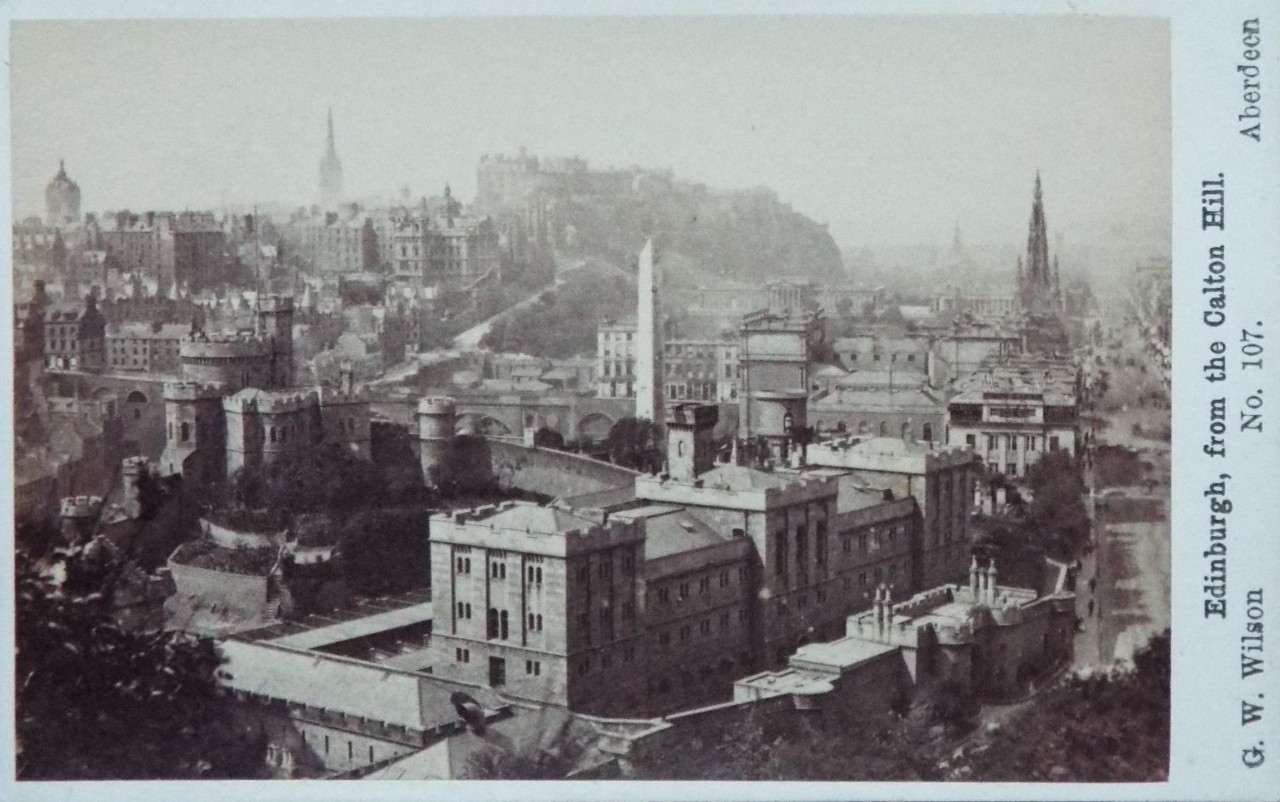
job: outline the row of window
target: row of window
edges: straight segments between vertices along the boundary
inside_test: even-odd
[[[577,667],[577,673],[584,676],[590,673],[593,667],[593,660],[591,655],[587,655],[579,660]],[[599,654],[599,664],[600,670],[608,670],[614,665],[613,656],[608,650],[602,650]],[[627,646],[622,650],[621,659],[621,664],[628,664],[634,661],[635,655],[634,646]]]
[[[1007,452],[1018,452],[1020,444],[1028,452],[1034,452],[1040,449],[1040,439],[1036,436],[1023,436],[1011,434],[1003,435],[1003,441],[1000,435],[989,434],[985,436],[986,448],[988,452],[998,450],[1002,442]],[[1049,451],[1056,451],[1060,449],[1060,436],[1052,435],[1047,438]],[[977,435],[969,433],[966,437],[966,445],[976,450]]]
[[[656,598],[659,603],[670,603],[672,594],[671,589],[675,586],[677,602],[690,597],[691,579],[683,579],[678,582],[659,586],[656,590]],[[730,586],[733,582],[733,572],[727,569],[721,569],[716,576],[716,585],[722,588]],[[697,585],[699,595],[707,593],[712,587],[712,576],[708,574],[698,578]],[[736,573],[738,582],[743,584],[746,580],[746,566],[739,566]]]
[[[657,645],[659,649],[666,650],[670,648],[672,641],[672,631],[676,632],[679,642],[683,643],[689,641],[693,636],[693,623],[683,623],[678,628],[662,630],[657,633]],[[732,625],[733,615],[730,611],[722,611],[718,616],[718,631],[722,633],[729,631]],[[699,636],[705,637],[712,635],[713,625],[711,617],[706,617],[697,622]],[[738,623],[745,623],[748,615],[746,608],[737,608],[737,616]]]
[[[910,422],[903,422],[898,427],[898,435],[905,440],[913,439],[916,431]],[[935,439],[932,423],[924,422],[921,427],[921,434],[920,439],[925,442],[931,442]],[[853,431],[860,435],[868,435],[872,433],[872,425],[864,420],[860,420]],[[876,433],[882,437],[890,436],[890,424],[886,421],[880,421],[876,428]],[[842,420],[838,420],[834,427],[835,433],[842,434],[849,432],[849,424]]]
[[[858,362],[860,354],[856,352],[848,352],[846,358],[848,362]],[[883,361],[883,354],[877,353],[868,355],[864,354],[861,356],[871,356],[871,361],[878,362]],[[917,354],[911,353],[906,353],[904,361],[911,363],[916,362]],[[898,362],[899,354],[895,352],[888,355],[890,357],[888,361],[893,362]]]

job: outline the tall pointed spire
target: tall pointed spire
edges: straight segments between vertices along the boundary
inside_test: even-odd
[[[327,113],[327,146],[326,151],[320,162],[319,200],[321,205],[329,210],[334,210],[342,203],[343,189],[343,175],[341,162],[336,152],[332,108],[329,106]]]
[[[1053,274],[1049,258],[1048,241],[1041,176],[1037,168],[1026,249],[1025,272],[1021,274],[1020,293],[1024,310],[1034,314],[1045,314],[1053,311],[1052,300]]]

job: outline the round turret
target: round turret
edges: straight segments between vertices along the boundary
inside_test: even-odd
[[[420,460],[424,479],[429,486],[436,483],[434,478],[444,467],[448,461],[455,434],[457,413],[455,399],[448,397],[429,397],[421,400],[417,408],[418,433]]]

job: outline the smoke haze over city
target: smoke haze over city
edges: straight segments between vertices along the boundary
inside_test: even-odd
[[[12,118],[15,219],[39,211],[42,190],[62,158],[85,191],[84,209],[201,208],[269,201],[300,205],[313,203],[317,160],[325,148],[325,110],[332,105],[349,197],[394,197],[407,185],[414,196],[437,195],[449,181],[458,197],[471,198],[480,154],[516,151],[522,144],[538,155],[579,155],[597,166],[671,167],[679,177],[725,189],[768,186],[796,210],[828,225],[836,242],[845,247],[948,243],[957,223],[970,243],[1017,244],[1025,232],[1032,176],[1041,170],[1053,233],[1084,245],[1114,226],[1159,237],[1168,231],[1170,136],[1168,25],[1160,20],[852,17],[818,19],[550,19],[524,20],[20,22],[14,25]]]

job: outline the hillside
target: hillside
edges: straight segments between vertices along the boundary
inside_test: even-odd
[[[640,173],[629,188],[588,194],[561,189],[547,190],[559,247],[567,254],[579,257],[600,257],[619,264],[631,264],[645,237],[651,234],[662,254],[684,257],[709,277],[753,282],[786,276],[824,281],[841,280],[843,273],[840,251],[825,227],[792,209],[768,189],[718,193],[700,185]]]

